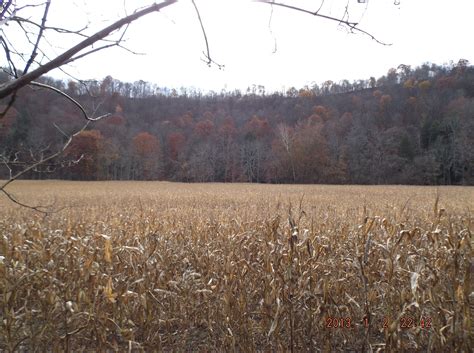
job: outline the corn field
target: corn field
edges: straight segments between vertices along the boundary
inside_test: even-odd
[[[14,205],[5,198],[0,199],[0,351],[11,352],[141,351],[246,352],[471,352],[473,348],[473,229],[474,187],[362,186],[218,184],[186,184],[159,182],[107,182],[17,181],[9,189],[18,199],[31,205],[50,205],[55,212],[46,215]]]

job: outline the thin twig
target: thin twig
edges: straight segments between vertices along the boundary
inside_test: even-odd
[[[1,187],[0,190],[3,194],[5,194],[8,199],[18,205],[26,208],[45,214],[51,213],[50,212],[45,210],[46,209],[47,209],[52,206],[44,206],[40,205],[36,206],[33,206],[23,203],[17,199],[11,194]]]
[[[52,30],[62,34],[72,34],[77,35],[83,37],[88,37],[87,35],[82,33],[84,31],[89,28],[86,26],[78,30],[70,30],[63,28],[51,26],[43,26],[29,19],[18,16],[13,16],[15,17],[11,17],[11,20],[19,22],[23,22],[28,23],[44,30]]]
[[[33,8],[40,7],[44,5],[44,3],[40,3],[36,4],[28,4],[20,7],[14,10],[17,12],[18,12],[24,9],[29,8]]]
[[[201,18],[199,10],[194,0],[191,0],[194,7],[200,24],[204,39],[206,48],[206,52],[202,52],[205,56],[206,60],[204,60],[208,66],[211,66],[211,64],[215,64],[219,69],[221,69],[225,66],[217,63],[211,58],[210,50],[207,36],[203,22]]]
[[[15,78],[18,78],[18,75],[16,67],[12,59],[11,58],[10,52],[11,52],[9,47],[3,36],[0,36],[0,43],[1,43],[5,53],[10,69],[13,73]]]
[[[274,41],[274,47],[272,52],[274,55],[277,51],[277,43],[276,38],[272,30],[271,24],[272,24],[273,15],[273,11],[274,9],[272,5],[271,7],[271,11],[269,19],[268,26],[270,33]]]
[[[45,88],[53,91],[59,94],[67,99],[77,106],[80,109],[84,116],[86,120],[91,121],[97,121],[111,115],[110,113],[105,114],[95,118],[90,117],[87,113],[82,105],[76,100],[66,93],[52,86],[34,81],[33,81],[28,84],[30,85]]]
[[[324,4],[325,0],[322,0],[320,6],[316,12],[315,11],[316,14],[319,13],[319,12],[322,8]]]

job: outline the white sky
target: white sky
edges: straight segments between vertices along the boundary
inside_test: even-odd
[[[320,13],[338,17],[343,14],[345,5],[349,2],[350,20],[360,22],[359,27],[375,35],[379,40],[394,44],[384,47],[362,34],[349,34],[336,23],[287,9],[274,7],[271,26],[269,22],[272,9],[269,5],[243,0],[196,0],[206,29],[213,59],[226,66],[224,70],[208,66],[201,60],[205,44],[191,1],[182,0],[158,13],[149,15],[132,25],[126,35],[128,48],[147,55],[134,55],[117,48],[99,52],[68,67],[67,71],[83,79],[101,79],[108,75],[123,81],[147,80],[163,87],[196,87],[204,90],[239,89],[244,90],[253,84],[265,86],[267,90],[285,90],[292,86],[298,88],[316,82],[363,79],[385,75],[389,68],[404,64],[415,66],[427,62],[440,64],[464,58],[474,63],[474,48],[469,39],[474,33],[474,2],[470,0],[400,0],[400,5],[394,5],[394,0],[369,0],[367,4],[358,4],[357,0],[326,0]],[[48,24],[78,28],[91,21],[91,29],[103,27],[124,13],[151,2],[144,0],[81,0],[73,1],[53,0]],[[73,37],[55,36],[51,34],[49,39],[58,54],[73,44]],[[316,11],[322,0],[290,1],[285,2]],[[50,76],[66,77],[56,69]]]

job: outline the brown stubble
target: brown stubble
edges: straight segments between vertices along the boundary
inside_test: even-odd
[[[81,183],[56,181],[40,182],[19,181],[10,188],[21,200],[37,203],[52,203],[69,208],[45,217],[0,200],[0,299],[2,322],[0,329],[0,349],[6,351],[39,350],[72,351],[82,350],[245,351],[378,351],[469,351],[472,346],[472,216],[474,189],[467,187],[434,188],[430,187],[294,186],[237,184],[188,184],[133,182]],[[431,328],[401,328],[407,318],[431,320]],[[329,318],[351,318],[351,328],[327,328]]]

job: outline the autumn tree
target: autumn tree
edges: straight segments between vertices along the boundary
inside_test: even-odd
[[[308,121],[302,121],[295,127],[295,131],[292,155],[293,160],[293,164],[295,168],[295,181],[301,183],[319,183],[324,181],[329,173],[329,158],[326,138],[323,134],[323,124],[318,123],[314,124]]]
[[[215,128],[213,121],[209,119],[205,119],[198,122],[195,126],[195,131],[194,129],[195,134],[201,138],[206,138],[211,136],[211,135],[214,131],[214,126]]]
[[[173,132],[168,135],[167,139],[168,151],[168,157],[174,161],[178,161],[179,156],[185,145],[186,139],[184,135],[182,133],[178,132]]]
[[[133,175],[132,179],[142,179],[149,180],[157,177],[159,159],[160,147],[159,143],[156,137],[147,132],[140,132],[133,137],[133,151],[135,159]]]
[[[103,137],[99,130],[86,130],[78,134],[71,144],[66,153],[66,157],[70,158],[79,162],[72,166],[70,171],[72,175],[82,180],[97,180],[101,169],[101,154],[103,146]]]

